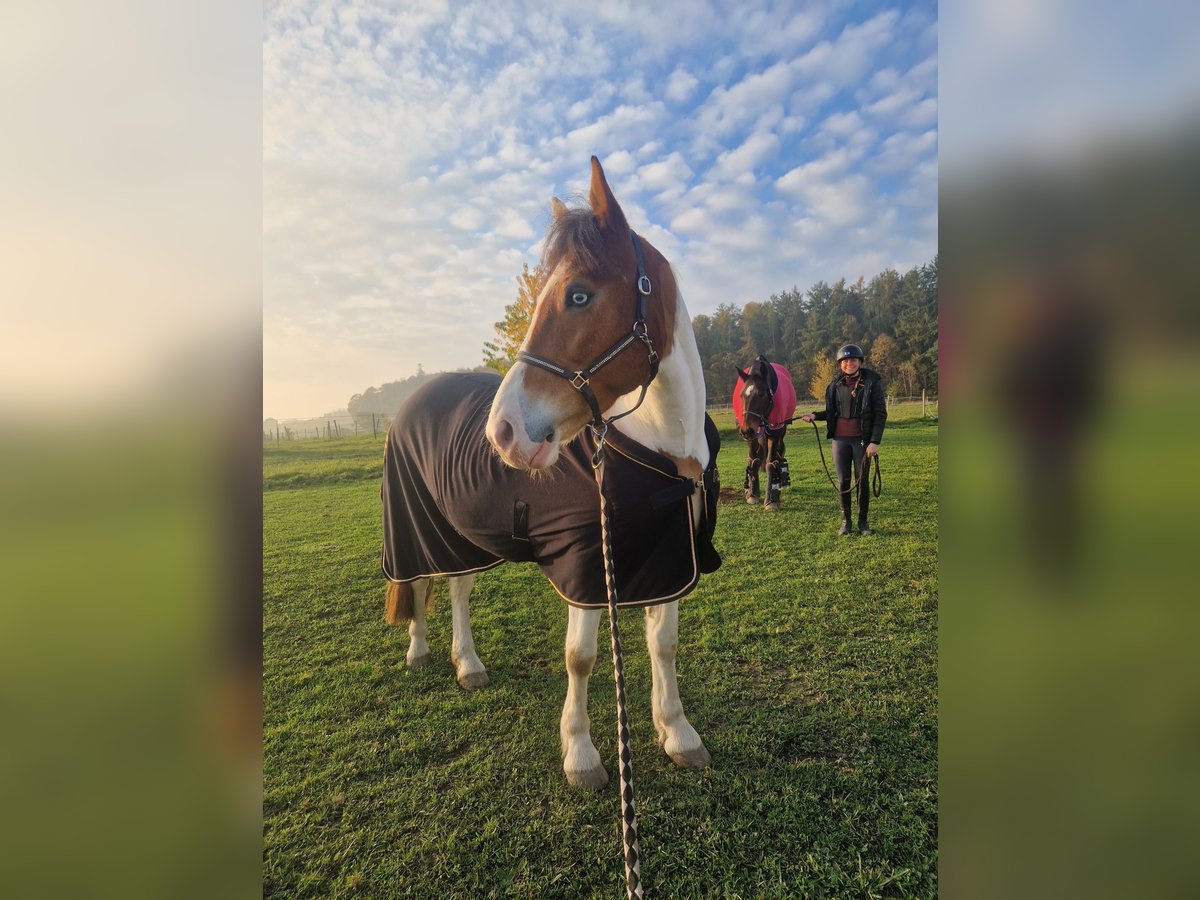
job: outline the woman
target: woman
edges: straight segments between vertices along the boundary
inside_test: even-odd
[[[800,416],[804,422],[820,420],[828,422],[828,437],[833,440],[833,453],[839,484],[843,521],[838,534],[851,535],[850,462],[858,482],[858,533],[865,536],[873,533],[867,525],[870,493],[869,479],[863,475],[863,461],[877,455],[887,417],[885,396],[880,374],[862,366],[864,355],[859,345],[847,344],[839,349],[836,357],[841,373],[826,389],[825,410]]]

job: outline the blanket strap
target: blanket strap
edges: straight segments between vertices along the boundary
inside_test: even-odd
[[[604,463],[602,455],[595,470],[600,500],[602,545],[613,660],[614,681],[616,690],[619,746],[619,780],[621,796],[621,827],[627,896],[631,899],[644,897],[640,874],[640,856],[632,780],[631,752],[623,670],[623,660],[617,616],[618,594],[616,584],[610,535],[610,510],[604,487]]]

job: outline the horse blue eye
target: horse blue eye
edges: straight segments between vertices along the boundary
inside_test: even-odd
[[[580,306],[586,305],[589,299],[589,295],[586,293],[577,291],[572,293],[570,296],[571,305]]]

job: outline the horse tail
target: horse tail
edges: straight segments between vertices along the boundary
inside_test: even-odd
[[[414,592],[412,583],[389,582],[386,593],[385,608],[385,620],[388,625],[397,625],[406,623],[412,620],[414,612]],[[426,591],[423,601],[425,612],[432,611],[433,602],[433,579],[425,579]]]

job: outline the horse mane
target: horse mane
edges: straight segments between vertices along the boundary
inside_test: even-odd
[[[591,210],[586,208],[577,208],[564,211],[552,221],[545,238],[541,265],[544,271],[549,272],[564,258],[570,258],[581,268],[595,273],[601,266],[601,260],[606,258],[604,237]]]

